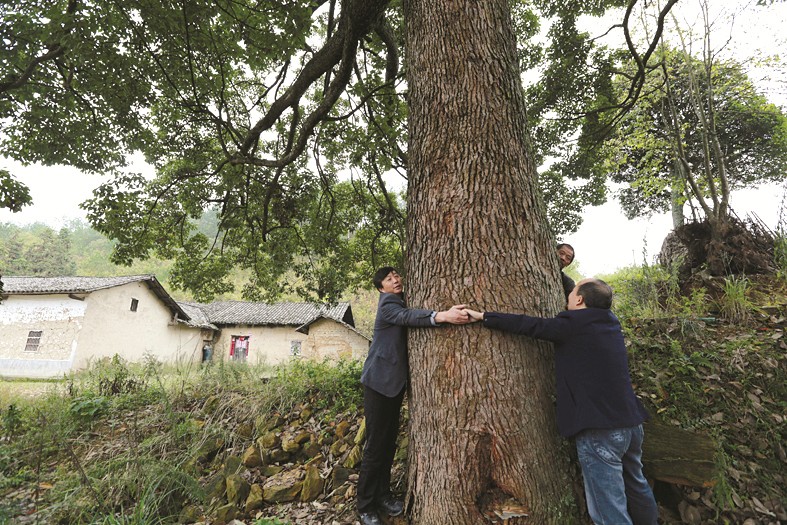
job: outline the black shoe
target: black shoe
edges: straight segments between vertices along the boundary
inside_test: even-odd
[[[383,525],[383,523],[375,512],[366,512],[364,513],[360,513],[359,516],[361,525]]]
[[[403,512],[404,506],[403,502],[394,498],[389,496],[377,502],[377,506],[380,511],[384,512],[390,516],[394,517],[399,515]]]

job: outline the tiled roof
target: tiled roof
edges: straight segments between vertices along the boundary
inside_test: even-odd
[[[158,296],[167,307],[182,320],[188,320],[189,316],[172,298],[153,275],[137,275],[133,276],[109,277],[41,277],[19,276],[2,276],[3,290],[3,295],[29,295],[58,294],[83,294],[136,282],[145,282],[154,294]]]
[[[197,305],[207,317],[211,323],[218,325],[275,325],[300,326],[310,322],[321,316],[333,319],[354,326],[351,309],[349,303],[339,303],[335,305],[324,305],[309,303],[277,303],[273,304],[235,301],[229,301]]]
[[[217,330],[217,326],[210,322],[210,320],[202,309],[200,304],[183,302],[178,302],[178,304],[186,313],[190,319],[184,323],[189,326]]]
[[[110,277],[19,277],[2,276],[4,294],[51,294],[74,293],[87,293],[101,289],[124,285],[129,283],[156,279],[151,275],[138,275],[134,276]]]

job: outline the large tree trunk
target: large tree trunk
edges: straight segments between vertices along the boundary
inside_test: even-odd
[[[405,3],[407,68],[410,111],[408,210],[408,294],[411,306],[443,309],[459,301],[478,309],[524,312],[553,316],[563,305],[557,260],[528,147],[523,94],[518,72],[515,41],[506,0],[479,1],[411,0]],[[508,497],[508,515],[528,513],[507,523],[579,523],[575,472],[568,459],[568,444],[560,439],[556,430],[553,398],[554,382],[551,345],[474,326],[410,331],[411,400],[411,431],[409,473],[410,510],[414,524],[483,524],[482,514],[502,507],[500,500]]]

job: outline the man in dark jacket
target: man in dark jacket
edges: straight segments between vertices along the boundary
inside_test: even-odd
[[[462,305],[456,305],[445,311],[406,308],[404,301],[402,279],[394,267],[382,267],[374,274],[373,283],[380,293],[372,343],[362,371],[361,379],[364,389],[364,405],[367,439],[361,464],[357,488],[357,504],[361,525],[378,525],[383,524],[376,512],[380,511],[392,516],[400,515],[403,510],[403,503],[393,498],[390,491],[390,475],[396,448],[400,411],[408,376],[407,327],[433,327],[443,323],[467,324],[470,320]]]
[[[572,278],[567,275],[563,270],[573,262],[575,256],[575,252],[572,246],[566,243],[559,243],[556,248],[559,260],[561,271],[561,278],[564,291],[567,300],[569,295],[576,285]]]
[[[584,279],[577,284],[568,297],[567,310],[550,319],[520,315],[466,310],[473,320],[482,320],[485,326],[554,342],[557,389],[557,423],[559,433],[565,437],[574,437],[582,470],[589,513],[595,524],[633,525],[657,525],[658,510],[652,491],[643,475],[641,459],[643,435],[642,423],[649,417],[633,391],[628,367],[626,349],[620,323],[611,310],[612,290],[605,282],[595,279]]]

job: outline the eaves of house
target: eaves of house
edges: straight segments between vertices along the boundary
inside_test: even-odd
[[[187,322],[191,319],[190,315],[172,298],[153,275],[136,275],[134,276],[106,277],[44,277],[22,276],[3,276],[1,280],[3,284],[3,297],[14,295],[67,295],[75,299],[83,299],[86,295],[95,291],[124,285],[137,282],[144,282],[148,287],[170,310],[176,319]]]

